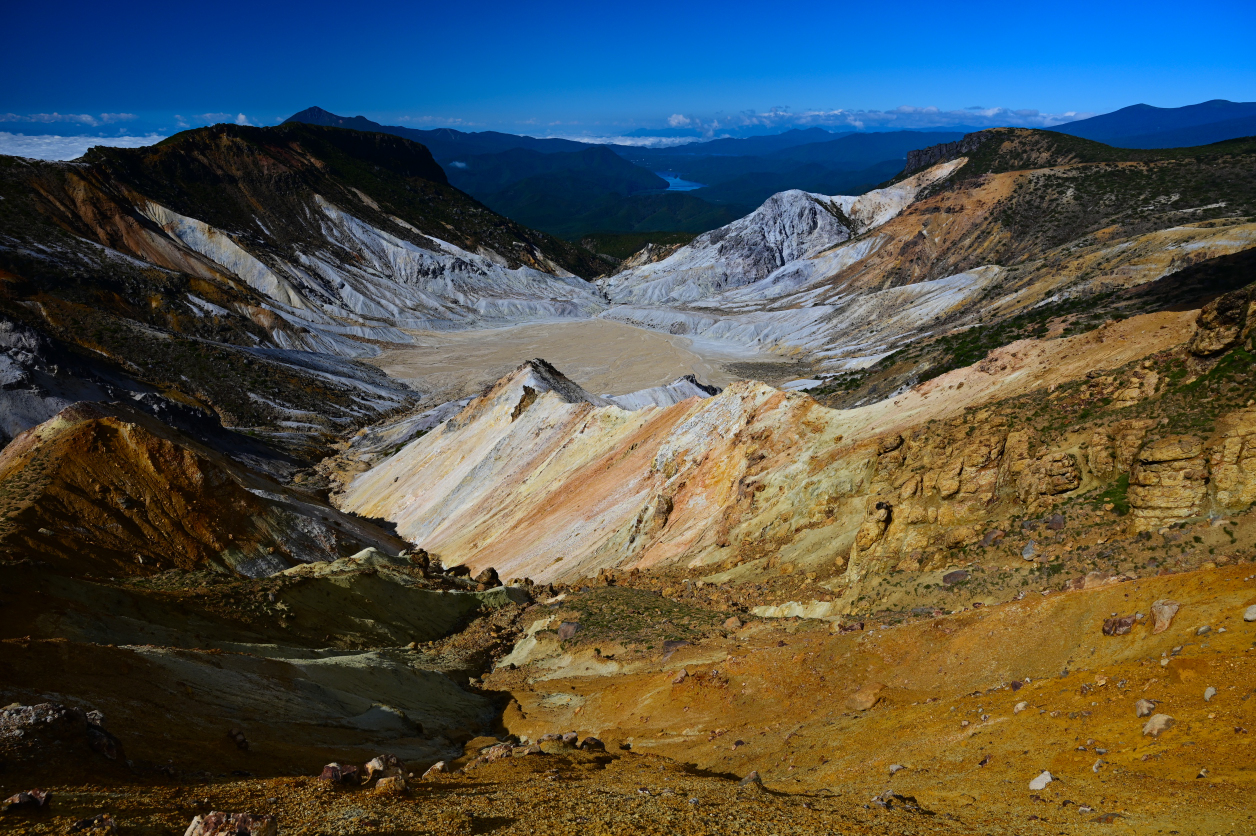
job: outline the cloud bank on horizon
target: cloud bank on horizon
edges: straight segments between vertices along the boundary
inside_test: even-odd
[[[1095,115],[1087,112],[1044,113],[1037,110],[974,106],[960,110],[944,110],[937,107],[903,106],[888,110],[811,109],[796,112],[781,106],[762,112],[750,110],[710,117],[677,113],[657,123],[661,126],[612,133],[570,125],[568,131],[544,134],[591,143],[606,143],[633,146],[670,147],[713,138],[777,133],[796,128],[819,127],[834,131],[869,131],[999,127],[1004,126],[1049,128]],[[93,146],[139,147],[156,143],[174,132],[212,124],[264,125],[282,121],[252,118],[243,113],[213,112],[190,115],[173,114],[164,119],[142,118],[130,113],[70,114],[52,113],[0,114],[0,135],[0,154],[55,160],[76,159]],[[401,116],[394,121],[433,127],[456,127],[463,130],[485,129],[455,118],[439,120],[427,117]],[[520,133],[538,134],[533,125],[515,126]]]

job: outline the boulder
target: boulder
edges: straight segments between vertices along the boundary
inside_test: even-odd
[[[1109,636],[1119,636],[1129,634],[1138,618],[1134,615],[1119,617],[1112,617],[1105,619],[1102,629],[1103,634]]]
[[[404,765],[397,756],[390,754],[384,754],[374,758],[364,766],[363,783],[369,783],[377,778],[384,777],[393,777],[404,774],[405,770]]]
[[[577,748],[587,751],[605,751],[605,745],[600,739],[591,736],[583,739]]]
[[[1165,714],[1154,714],[1143,727],[1143,735],[1157,737],[1163,732],[1173,727],[1176,723],[1174,718]]]
[[[334,783],[341,784],[356,783],[358,776],[358,769],[355,765],[333,762],[326,765],[323,769],[319,777],[320,779]]]
[[[1151,608],[1153,619],[1153,625],[1152,634],[1160,634],[1169,628],[1180,607],[1180,603],[1166,599],[1162,599],[1154,602]]]
[[[10,812],[16,810],[41,808],[48,804],[51,797],[51,793],[42,789],[36,788],[14,794],[0,803],[0,812]]]
[[[397,795],[404,794],[408,788],[404,776],[397,775],[397,776],[384,777],[379,779],[375,787],[375,793],[384,795]]]
[[[257,815],[249,813],[230,813],[215,811],[203,816],[195,817],[185,832],[184,836],[278,836],[277,819],[270,815]]]
[[[99,711],[89,711],[56,703],[41,703],[33,705],[12,705],[0,710],[0,736],[17,749],[18,760],[28,757],[41,759],[54,752],[72,756],[96,754],[112,761],[123,759],[121,742],[105,729],[105,716]]]
[[[479,584],[483,585],[488,588],[493,588],[501,585],[499,577],[495,568],[490,567],[475,576],[474,580]]]

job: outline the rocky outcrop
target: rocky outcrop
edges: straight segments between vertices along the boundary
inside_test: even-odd
[[[1189,346],[1191,353],[1200,356],[1210,356],[1222,353],[1237,345],[1250,339],[1253,326],[1256,322],[1256,284],[1225,294],[1208,303],[1200,312],[1196,321],[1196,329]]]
[[[934,164],[973,152],[988,138],[985,134],[980,132],[967,135],[957,141],[935,145],[922,149],[908,151],[904,172],[911,173]]]
[[[1138,454],[1138,461],[1131,474],[1128,496],[1135,518],[1135,527],[1139,530],[1150,530],[1197,515],[1202,511],[1207,498],[1208,464],[1202,440],[1192,436],[1179,435],[1167,437],[1146,444]]]
[[[70,757],[89,763],[97,757],[110,761],[123,759],[121,742],[105,729],[105,717],[100,711],[67,706],[57,703],[41,703],[34,705],[12,705],[0,710],[0,752],[17,761],[39,761],[45,763],[59,757]]]

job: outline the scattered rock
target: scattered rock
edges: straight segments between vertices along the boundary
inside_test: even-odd
[[[1057,531],[1062,530],[1065,526],[1065,519],[1063,515],[1057,512],[1046,519],[1046,527],[1051,530]]]
[[[102,813],[94,816],[77,821],[68,828],[69,833],[81,836],[112,836],[119,831],[116,822],[110,814]]]
[[[487,588],[494,588],[501,585],[498,574],[495,568],[489,567],[484,570],[474,578],[477,583],[483,585]]]
[[[992,756],[986,753],[978,763],[978,767],[983,767],[989,764],[992,760]]]
[[[1035,541],[1030,540],[1022,550],[1021,555],[1025,560],[1034,560],[1036,550],[1035,547]]]
[[[1029,782],[1029,789],[1032,791],[1041,791],[1055,779],[1049,771],[1045,771]]]
[[[1207,702],[1211,700],[1217,693],[1217,688],[1210,686],[1205,689],[1204,695],[1204,700]]]
[[[942,578],[943,585],[950,586],[968,579],[971,574],[966,570],[957,570],[945,574]]]
[[[595,737],[587,737],[582,740],[577,748],[581,750],[590,751],[605,751],[605,744],[599,739]]]
[[[1245,622],[1256,622],[1256,604],[1253,604],[1246,609],[1243,618]]]
[[[1096,773],[1099,772],[1102,767],[1106,762],[1101,759],[1097,759],[1092,766],[1092,772]]]
[[[686,669],[682,669],[671,679],[673,685],[678,685],[684,682],[688,676],[688,673]]]
[[[438,761],[426,770],[422,775],[422,780],[429,780],[437,775],[449,773],[448,767],[446,761]]]
[[[1119,636],[1128,634],[1137,621],[1135,614],[1121,617],[1112,617],[1105,619],[1102,629],[1103,634],[1109,636]]]
[[[1022,712],[1028,708],[1028,702],[1022,701],[1016,704],[1014,708],[1014,714]]]
[[[1208,777],[1208,772],[1207,768],[1201,768],[1197,774],[1197,779],[1202,779]]]
[[[561,737],[561,741],[566,744],[573,746],[577,745],[578,735],[575,731],[564,733]]]
[[[1146,699],[1140,699],[1135,704],[1136,716],[1141,718],[1151,716],[1155,709],[1156,705],[1154,701]]]
[[[1212,628],[1208,625],[1200,626],[1196,631],[1196,636],[1202,636],[1206,635],[1210,633]]]
[[[743,626],[743,622],[736,616],[732,616],[725,621],[723,625],[725,629],[732,630],[738,630]]]
[[[0,806],[0,812],[10,812],[16,810],[41,808],[47,805],[51,797],[50,793],[42,789],[37,788],[22,792],[19,792],[5,800]]]
[[[898,763],[890,765],[889,769],[889,773],[891,776],[902,770],[906,768],[906,767]]]
[[[846,700],[847,707],[853,710],[862,711],[869,710],[881,700],[884,687],[881,683],[870,683],[863,686]]]
[[[1091,820],[1094,823],[1107,824],[1111,824],[1124,817],[1120,813],[1112,812],[1099,815]]]
[[[333,762],[326,765],[318,778],[335,783],[356,783],[358,776],[358,768],[354,765]]]
[[[1173,727],[1176,723],[1174,718],[1165,714],[1154,714],[1143,727],[1143,734],[1154,737],[1158,737],[1161,733]]]
[[[197,816],[193,820],[183,836],[277,836],[278,831],[276,817],[269,815],[256,815],[249,813],[229,813],[216,811],[203,816]]]
[[[762,786],[762,781],[758,772],[756,771],[752,771],[739,782],[739,787],[745,787],[753,785]]]
[[[1154,602],[1151,607],[1153,619],[1153,634],[1159,634],[1168,629],[1180,608],[1180,603],[1171,600],[1163,599]]]
[[[572,639],[580,629],[580,624],[576,622],[564,622],[560,624],[557,632],[559,640],[564,641]]]

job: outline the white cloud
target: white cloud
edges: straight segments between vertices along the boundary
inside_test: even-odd
[[[165,138],[161,135],[105,137],[46,135],[26,135],[0,132],[0,154],[48,160],[67,160],[79,158],[91,147],[100,145],[133,148],[155,144]]]
[[[93,127],[101,125],[137,119],[136,114],[124,113],[103,113],[96,116],[89,114],[62,114],[54,112],[52,113],[24,114],[16,114],[10,113],[0,114],[0,122],[8,122],[46,124],[65,123],[88,125]]]
[[[239,113],[236,117],[234,121],[236,125],[251,125],[251,123],[244,113]]]
[[[782,130],[794,127],[820,126],[832,129],[863,130],[911,130],[968,126],[980,128],[1003,126],[1050,128],[1095,114],[1078,112],[1045,113],[1032,109],[1012,109],[1001,107],[976,107],[947,111],[934,106],[901,106],[888,110],[817,109],[795,112],[783,107],[776,107],[766,112],[749,111],[707,119],[675,113],[667,119],[670,127],[698,129],[710,138],[747,128],[765,128]]]
[[[467,169],[468,167],[467,163],[459,161],[454,161],[450,163],[451,167],[462,169]]]
[[[690,143],[703,141],[703,137],[655,137],[621,136],[558,135],[552,135],[543,138],[555,138],[590,144],[609,144],[639,147],[673,147]]]

